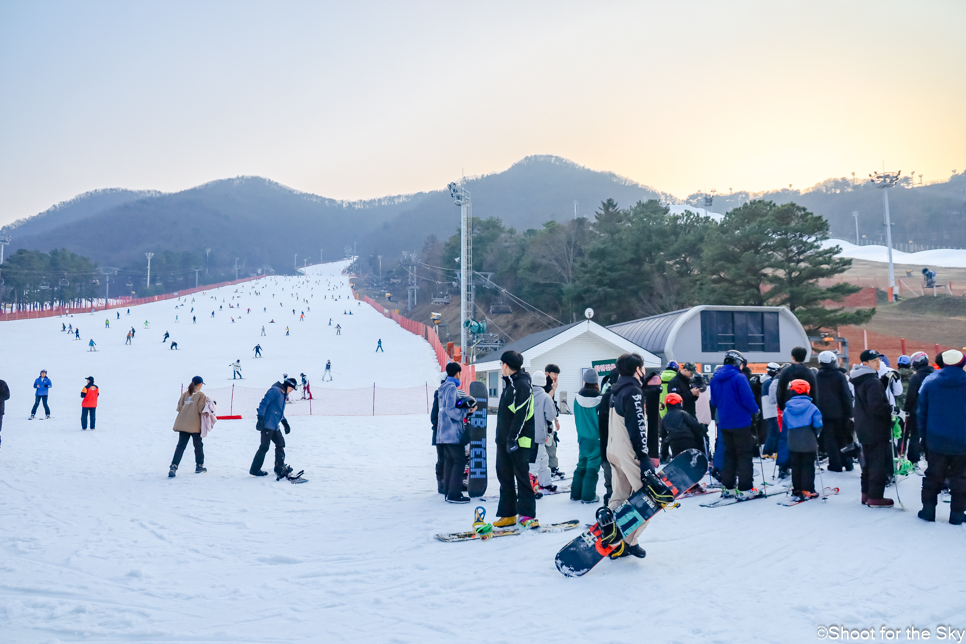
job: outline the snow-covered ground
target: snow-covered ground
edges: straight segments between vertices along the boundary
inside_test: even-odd
[[[925,267],[966,268],[966,249],[939,249],[910,253],[893,249],[893,260],[894,264],[920,265]],[[839,256],[849,258],[879,262],[888,262],[888,250],[886,246],[878,245],[859,246],[840,239],[831,239],[824,242],[823,247],[826,248],[837,245],[843,249]]]
[[[529,534],[487,542],[439,543],[433,534],[470,528],[474,506],[446,505],[436,492],[428,416],[293,417],[287,460],[311,480],[302,486],[247,475],[258,438],[251,421],[220,421],[205,442],[207,474],[194,475],[190,445],[176,479],[165,477],[177,437],[171,430],[180,386],[198,373],[214,388],[232,378],[228,363],[241,357],[247,384],[268,388],[283,373],[307,372],[316,387],[407,386],[435,379],[438,369],[428,345],[364,305],[341,315],[353,302],[346,286],[328,292],[325,282],[343,282],[340,263],[310,268],[308,278],[275,278],[212,292],[226,309],[210,319],[215,301],[196,296],[197,325],[172,301],[137,307],[103,330],[105,314],[74,316],[85,342],[67,339],[59,318],[0,323],[0,375],[11,387],[0,448],[0,642],[11,642],[728,642],[814,642],[821,626],[875,627],[917,628],[966,627],[961,591],[966,570],[966,529],[947,525],[948,505],[941,505],[937,525],[917,520],[919,477],[901,482],[899,490],[910,512],[870,510],[859,505],[858,474],[824,474],[824,485],[843,488],[837,497],[789,508],[768,499],[717,510],[698,507],[712,497],[695,497],[655,519],[641,539],[648,558],[605,563],[581,579],[565,579],[552,565],[555,552],[578,533]],[[593,518],[594,508],[558,495],[538,501],[538,517],[545,522]],[[50,371],[53,420],[28,421],[33,380],[42,367]],[[79,430],[79,391],[90,374],[102,388],[96,432]],[[564,470],[573,470],[577,451],[572,417],[566,416],[559,451]],[[326,358],[332,359],[337,380],[322,386],[319,376]],[[231,296],[253,312],[232,324]],[[180,343],[175,353],[160,342],[165,329]],[[124,334],[132,324],[139,330],[132,346],[124,346]],[[330,316],[345,328],[340,338],[326,325]],[[249,358],[256,342],[266,349],[262,361]],[[260,326],[274,316],[267,339],[259,336]],[[382,338],[387,352],[374,354],[376,338]],[[100,351],[86,351],[92,333]],[[305,323],[290,313],[306,307]],[[293,291],[311,301],[295,305]],[[499,489],[492,474],[489,495]]]

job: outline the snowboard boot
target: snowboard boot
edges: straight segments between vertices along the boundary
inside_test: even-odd
[[[557,491],[557,487],[558,486],[550,484],[552,485],[540,486],[540,491],[543,491],[552,493]]]
[[[45,419],[49,420],[51,417],[50,415],[46,415],[45,418]]]
[[[174,478],[176,476],[176,472],[178,468],[178,465],[172,464],[169,469],[168,477],[170,478]]]
[[[207,472],[207,469],[201,464],[196,464],[195,474],[196,473],[203,473]]]
[[[877,499],[869,498],[866,505],[871,508],[878,509],[886,509],[894,507],[894,501],[889,498],[883,498]]]
[[[636,544],[631,546],[630,545],[625,547],[625,551],[627,555],[642,559],[646,557],[646,552],[640,545]]]
[[[501,518],[492,523],[494,527],[499,528],[511,527],[517,524],[517,518],[514,514],[514,516],[506,517]]]
[[[521,516],[519,519],[519,524],[525,529],[538,529],[540,526],[539,521],[535,518],[531,517],[527,517]]]
[[[935,522],[936,509],[936,505],[924,505],[922,509],[918,512],[917,516],[921,519],[928,522]]]
[[[28,419],[28,420],[32,420],[36,417],[32,414]]]
[[[293,469],[290,465],[284,465],[280,468],[277,468],[274,470],[277,476],[277,481],[285,478],[292,473]]]
[[[269,473],[263,470],[250,470],[250,474],[257,477],[263,476],[267,476],[268,474]]]
[[[962,525],[966,520],[966,512],[962,511],[952,512],[950,514],[949,523],[953,525]]]
[[[447,503],[460,504],[465,504],[470,503],[471,499],[461,494],[459,498],[453,499],[447,498],[445,499]]]

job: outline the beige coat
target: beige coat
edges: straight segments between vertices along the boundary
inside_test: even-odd
[[[177,407],[178,415],[173,426],[173,430],[177,432],[184,432],[193,434],[201,432],[201,416],[204,410],[207,400],[206,396],[203,392],[199,391],[192,395],[186,390],[180,397]]]

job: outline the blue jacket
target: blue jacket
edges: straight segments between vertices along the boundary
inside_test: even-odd
[[[962,368],[950,366],[942,369],[926,379],[920,390],[917,411],[918,429],[926,444],[928,450],[951,455],[966,455],[966,373]]]
[[[787,431],[787,446],[789,451],[796,452],[818,452],[817,436],[821,433],[823,422],[822,413],[807,395],[797,395],[790,391],[794,395],[786,400],[783,416],[783,426]]]
[[[51,380],[47,377],[42,378],[38,377],[34,383],[35,388],[36,386],[35,393],[38,396],[43,396],[48,395],[49,390],[52,386]]]
[[[284,412],[286,403],[281,383],[277,382],[266,392],[257,410],[257,415],[263,417],[264,421],[264,429],[270,431],[277,430],[280,422],[284,416]]]
[[[466,427],[464,421],[466,414],[466,408],[457,408],[457,403],[460,398],[465,397],[465,393],[458,389],[459,380],[448,376],[438,389],[438,412],[436,444],[462,444]]]
[[[711,398],[710,402],[717,409],[717,426],[721,429],[739,429],[751,426],[753,414],[758,413],[759,409],[747,378],[736,366],[728,364],[722,367],[712,378],[710,384]]]

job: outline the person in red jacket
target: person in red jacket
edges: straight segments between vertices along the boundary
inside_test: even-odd
[[[94,383],[94,377],[87,377],[87,385],[81,390],[82,408],[81,422],[82,426],[82,430],[87,430],[88,416],[90,420],[90,430],[95,430],[97,401],[99,393],[99,389]]]

